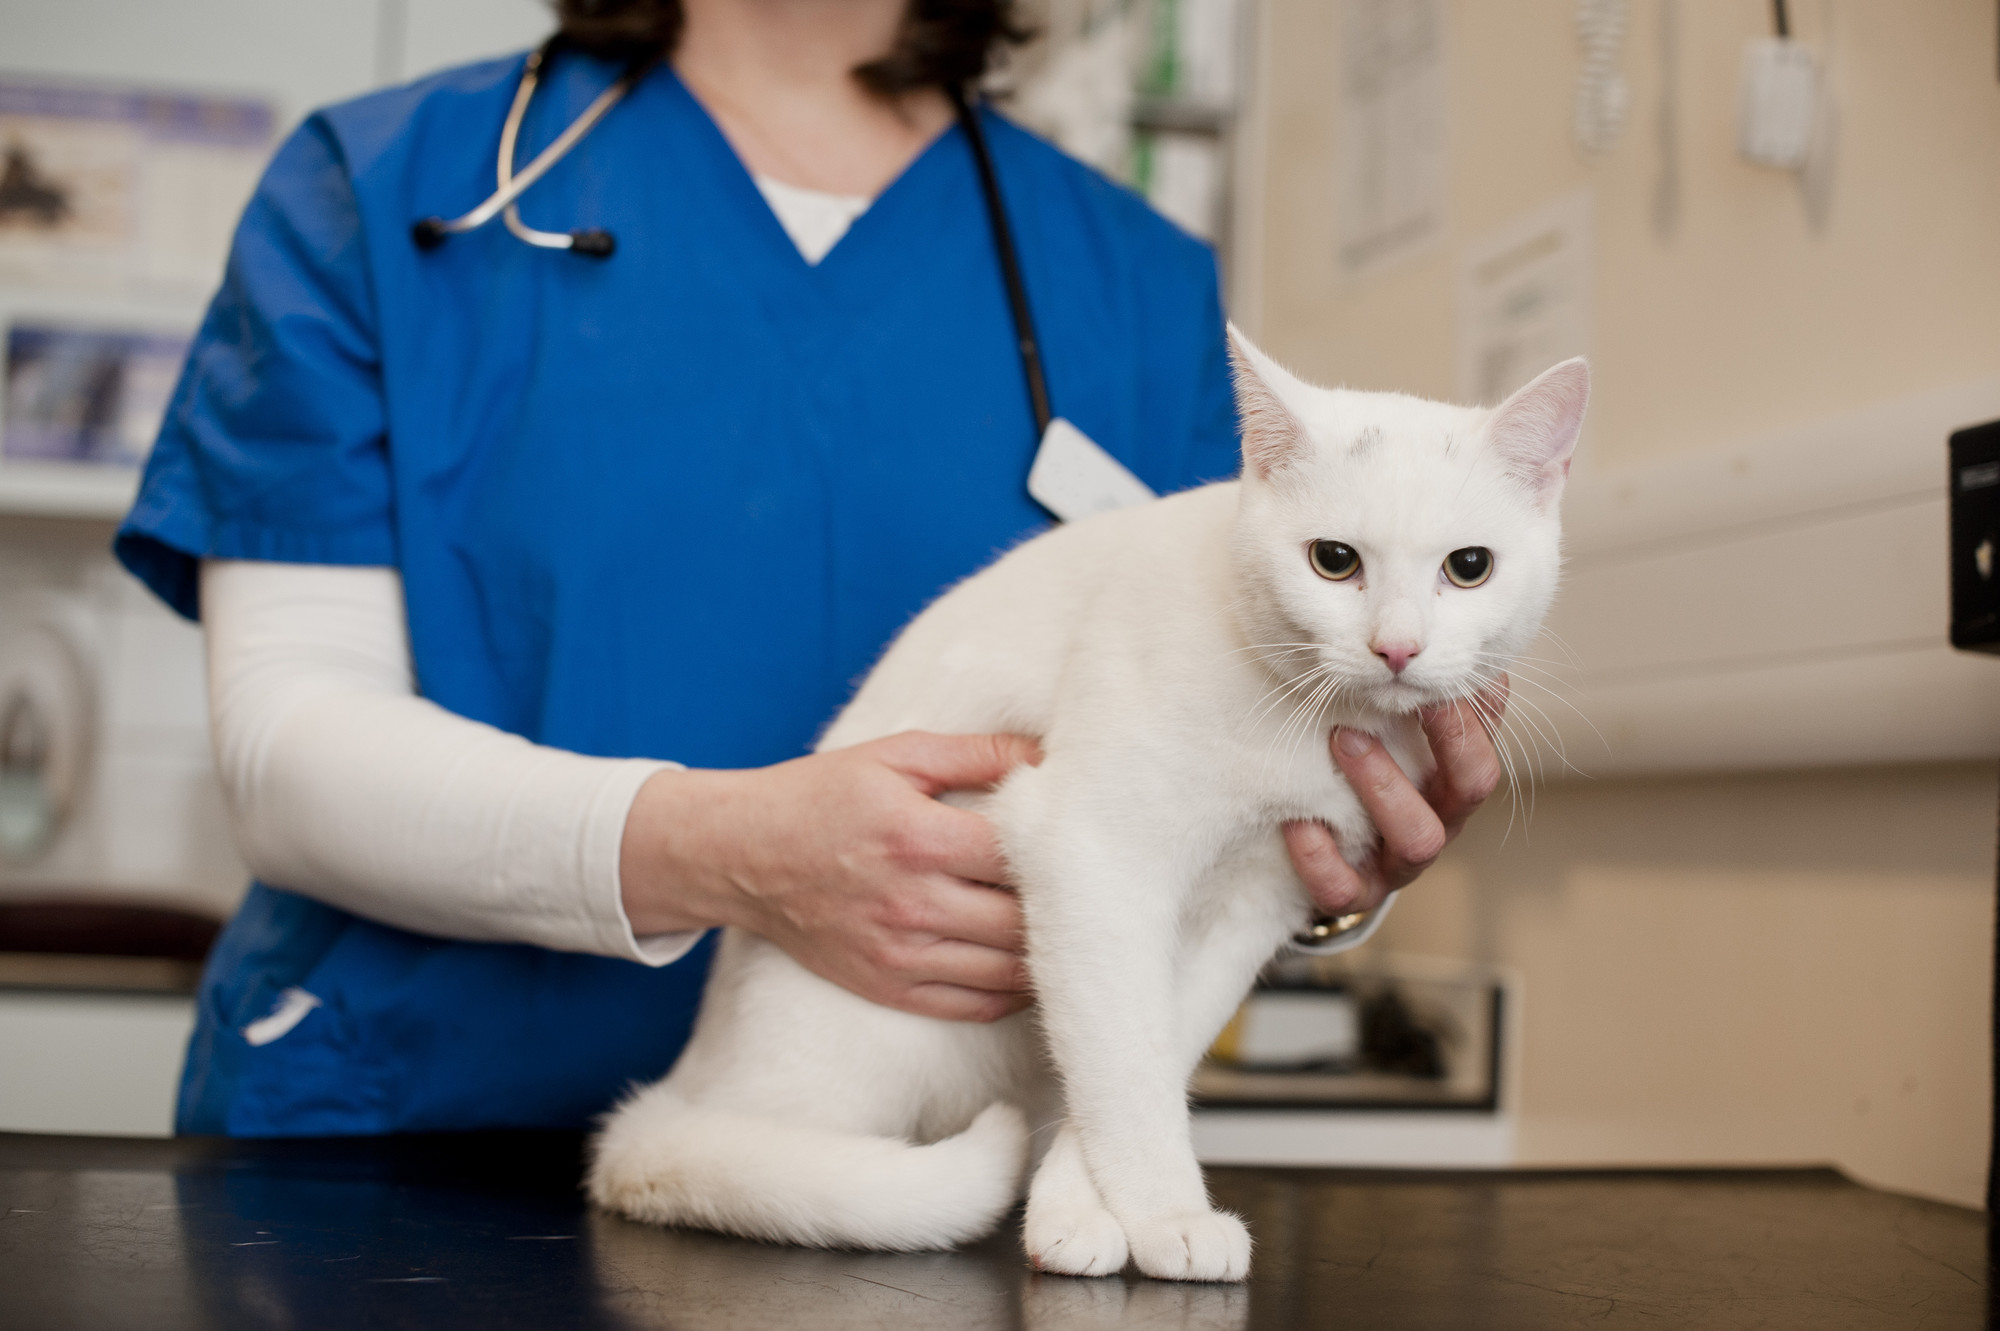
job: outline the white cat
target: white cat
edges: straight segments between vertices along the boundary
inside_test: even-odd
[[[769,942],[731,929],[724,935],[693,1038],[669,1077],[627,1099],[597,1138],[587,1186],[596,1203],[635,1218],[812,1245],[896,1249],[947,1248],[990,1232],[1015,1202],[1038,1143],[1023,1237],[1032,1262],[1047,1272],[1105,1276],[1133,1261],[1150,1277],[1235,1281],[1247,1274],[1251,1241],[1240,1219],[1212,1209],[1191,1145],[1186,1088],[1191,1071],[1266,962],[1309,917],[1278,828],[1285,819],[1323,819],[1358,863],[1375,831],[1325,751],[1330,726],[1355,726],[1382,736],[1407,772],[1423,777],[1432,761],[1413,712],[1480,691],[1535,635],[1557,585],[1558,503],[1589,391],[1584,361],[1562,362],[1492,411],[1305,385],[1232,333],[1244,459],[1242,477],[1061,527],[1026,543],[936,601],[899,637],[821,742],[832,749],[911,729],[1039,735],[1046,759],[969,802],[991,817],[1019,886],[1037,1008],[988,1026],[943,1022],[879,1007],[811,973]]]

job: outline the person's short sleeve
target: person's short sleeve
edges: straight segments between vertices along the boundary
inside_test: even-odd
[[[1212,264],[1206,266],[1207,282],[1198,284],[1202,318],[1193,349],[1194,365],[1190,380],[1192,395],[1185,457],[1181,465],[1185,484],[1198,484],[1233,478],[1238,473],[1240,457],[1239,428],[1232,375],[1228,364],[1227,343],[1219,290]]]
[[[116,535],[115,550],[124,565],[183,615],[198,617],[198,561],[207,557],[348,565],[396,564],[386,425],[368,260],[355,194],[339,145],[325,121],[314,116],[280,148],[238,225],[224,279],[197,335],[143,476],[136,502]]]
[[[1152,416],[1144,433],[1145,478],[1163,494],[1236,476],[1239,460],[1237,420],[1217,271],[1210,248],[1148,215],[1153,225],[1144,281],[1142,336],[1147,340],[1145,404]]]

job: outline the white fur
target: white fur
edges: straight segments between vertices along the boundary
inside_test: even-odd
[[[1041,736],[1046,759],[969,802],[991,816],[1020,888],[1038,1008],[990,1026],[944,1023],[878,1007],[812,974],[766,940],[727,932],[691,1043],[670,1076],[620,1106],[597,1141],[588,1186],[597,1203],[637,1218],[816,1245],[901,1249],[951,1246],[990,1231],[1018,1197],[1033,1135],[1043,1148],[1029,1195],[1024,1245],[1039,1268],[1078,1275],[1114,1274],[1130,1259],[1152,1277],[1236,1281],[1248,1273],[1250,1238],[1238,1218],[1212,1209],[1191,1146],[1184,1088],[1191,1071],[1265,962],[1309,916],[1277,828],[1284,819],[1323,819],[1358,862],[1375,838],[1365,811],[1325,754],[1329,727],[1349,724],[1381,735],[1404,768],[1421,777],[1432,761],[1413,712],[1479,690],[1534,636],[1555,589],[1559,561],[1556,504],[1588,390],[1582,362],[1561,364],[1493,411],[1307,386],[1237,339],[1235,353],[1246,462],[1244,477],[1087,520],[1038,536],[942,597],[901,635],[821,742],[831,749],[910,729],[960,733],[1015,731]],[[1362,552],[1362,574],[1342,583],[1317,576],[1305,555],[1313,539],[1341,540]],[[1447,553],[1478,544],[1495,552],[1489,582],[1463,590],[1441,576]],[[1373,648],[1387,638],[1421,649],[1398,678]]]

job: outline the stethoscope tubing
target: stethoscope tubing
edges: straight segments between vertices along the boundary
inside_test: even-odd
[[[1044,436],[1054,416],[1017,252],[990,152],[977,112],[959,87],[948,89],[960,127],[973,153],[1016,335],[1017,348],[1035,421],[1037,440]]]
[[[503,196],[513,188],[515,175],[513,170],[520,128],[537,85],[542,52],[538,51],[531,56],[503,125],[496,166],[497,186]],[[559,147],[566,150],[580,140],[590,127],[622,97],[622,80],[612,84],[587,107],[584,115],[570,125],[529,167],[530,172]],[[501,215],[509,231],[524,242],[543,248],[570,249],[573,243],[568,232],[548,232],[529,227],[520,219],[517,202],[520,190],[514,190],[501,210]]]
[[[538,85],[540,70],[553,46],[553,41],[529,55],[502,130],[497,157],[497,190],[472,210],[452,220],[429,216],[412,225],[412,238],[420,249],[435,249],[451,236],[475,230],[502,215],[510,232],[528,244],[544,248],[571,250],[587,257],[604,258],[612,253],[616,244],[608,231],[587,229],[567,233],[539,231],[521,222],[516,204],[519,197],[555,166],[631,89],[653,62],[649,60],[633,66],[603,92],[519,173],[512,169],[520,127]]]

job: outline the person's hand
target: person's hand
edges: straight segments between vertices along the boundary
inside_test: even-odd
[[[912,732],[759,769],[663,771],[643,785],[628,817],[620,861],[624,904],[635,932],[643,935],[723,924],[739,926],[775,942],[812,971],[877,1003],[932,1017],[990,1022],[1028,1004],[1020,908],[1014,893],[999,886],[1008,873],[989,821],[933,798],[944,791],[990,787],[1018,765],[1041,760],[1035,741],[1015,735],[950,735]]]
[[[1316,821],[1287,822],[1283,832],[1295,868],[1319,910],[1330,917],[1371,910],[1426,869],[1497,786],[1501,772],[1499,757],[1473,705],[1461,702],[1421,712],[1420,722],[1437,762],[1436,771],[1420,792],[1377,739],[1356,730],[1335,730],[1329,740],[1332,757],[1368,811],[1382,839],[1373,856],[1357,869],[1343,858],[1328,826]],[[1504,675],[1480,695],[1479,706],[1497,721],[1506,707],[1510,683]]]

